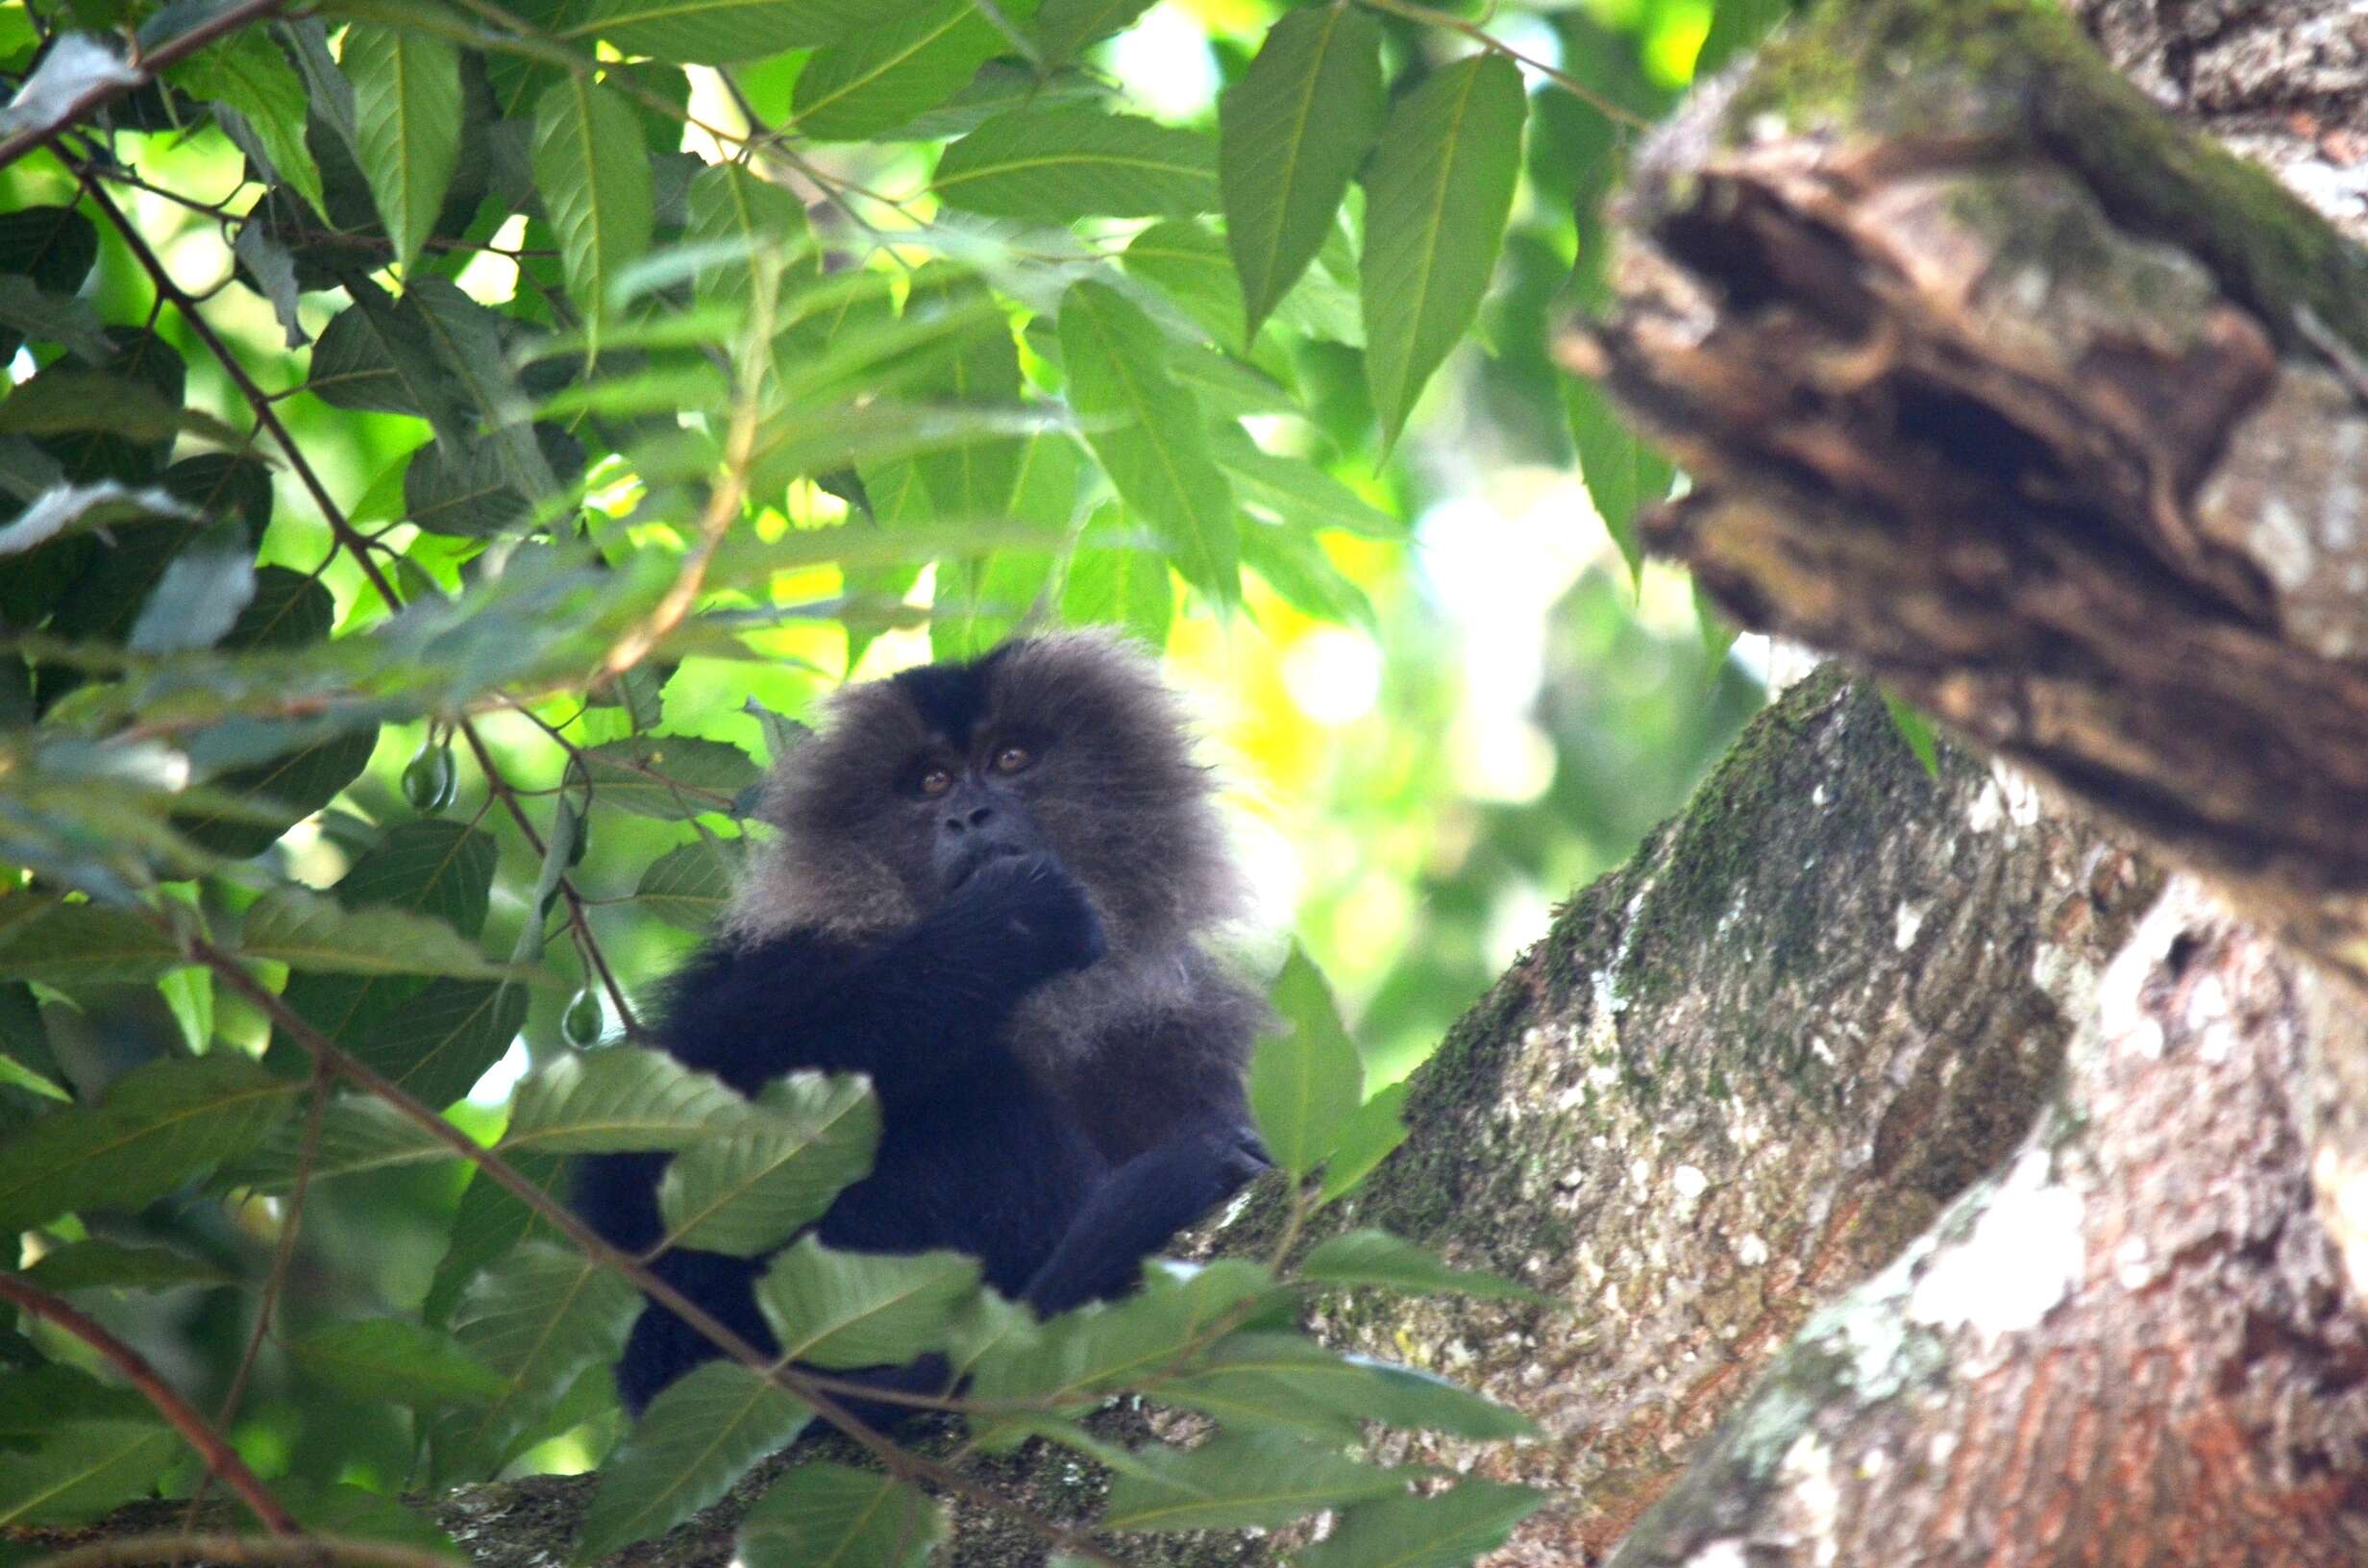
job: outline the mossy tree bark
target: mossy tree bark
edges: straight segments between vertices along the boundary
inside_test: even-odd
[[[1981,0],[1882,0],[1835,8],[1699,101],[1640,158],[1610,313],[1567,345],[1684,462],[1696,486],[1645,527],[1742,622],[1839,652],[2186,870],[2111,969],[2072,1042],[2065,1081],[2021,1151],[1885,1272],[1821,1312],[1615,1558],[1641,1563],[2356,1563],[2368,1554],[2368,1036],[2359,988],[2368,958],[2368,257],[2272,181],[2160,115],[2052,12]],[[2314,35],[2338,75],[2368,56],[2334,7],[2248,6],[2225,60],[2183,33],[2173,8],[2116,2],[2089,8],[2158,96],[2196,108]],[[2287,167],[2323,171],[2345,144],[2320,134],[2360,104],[2291,112],[2313,145]]]

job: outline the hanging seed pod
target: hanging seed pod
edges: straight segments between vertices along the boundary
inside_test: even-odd
[[[570,1045],[580,1049],[588,1049],[598,1044],[602,1037],[604,1021],[604,1008],[600,996],[592,986],[586,985],[570,1003],[562,1017],[561,1025],[563,1037]]]
[[[406,767],[402,775],[402,790],[407,804],[424,816],[436,816],[452,806],[456,795],[457,770],[449,743],[432,734]]]

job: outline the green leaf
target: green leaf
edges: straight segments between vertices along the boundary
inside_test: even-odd
[[[158,1060],[123,1075],[97,1106],[49,1112],[0,1141],[0,1231],[13,1233],[46,1223],[62,1213],[86,1208],[135,1211],[258,1143],[304,1086],[268,1071],[248,1058],[226,1052],[197,1058]]]
[[[1469,328],[1487,288],[1503,237],[1519,167],[1521,132],[1527,108],[1518,68],[1503,58],[1483,54],[1443,68],[1408,95],[1392,112],[1365,175],[1368,199],[1361,292],[1367,338],[1368,379],[1387,443],[1394,444],[1428,378]]]
[[[917,455],[915,462],[936,517],[958,523],[999,519],[1010,513],[1025,441],[1019,437],[998,436],[965,441]],[[958,339],[958,346],[919,388],[959,407],[973,408],[1019,403],[1022,379],[1016,342],[1000,312],[991,312]],[[984,284],[965,275],[948,281],[946,268],[930,267],[916,275],[907,313],[931,308],[953,312],[985,294]]]
[[[515,1193],[472,1166],[451,1227],[450,1239],[438,1263],[422,1307],[422,1319],[433,1325],[447,1322],[462,1292],[483,1267],[508,1255],[528,1239],[557,1240],[557,1233]],[[514,1170],[541,1191],[564,1196],[570,1164],[564,1156],[522,1152],[505,1156]]]
[[[609,312],[609,291],[622,270],[647,251],[654,223],[654,195],[649,153],[636,117],[621,94],[571,74],[547,89],[538,103],[530,156],[535,184],[559,249],[569,294],[585,318],[587,336],[597,349],[598,330]]]
[[[529,990],[520,982],[435,979],[342,1043],[356,1056],[427,1104],[442,1108],[465,1096],[488,1068],[501,1059],[525,1024],[530,1005]]]
[[[1070,398],[1091,445],[1127,508],[1151,527],[1186,579],[1221,606],[1239,598],[1238,539],[1230,486],[1215,462],[1200,409],[1191,393],[1164,372],[1165,341],[1141,309],[1107,284],[1088,280],[1073,284],[1061,299],[1059,335]]]
[[[645,54],[678,63],[716,64],[772,55],[786,49],[826,44],[909,7],[913,0],[597,0],[586,20],[560,33],[561,37],[601,36],[628,54]]]
[[[1045,0],[1030,30],[1040,53],[1048,64],[1069,61],[1090,43],[1133,24],[1154,0]]]
[[[769,288],[768,303],[777,303],[784,282],[811,278],[815,272],[810,231],[802,204],[792,192],[759,178],[738,163],[723,163],[701,170],[690,182],[684,244],[727,250],[729,257],[701,269],[694,280],[694,297],[700,305],[722,306],[743,316],[752,311],[760,286]]]
[[[1389,1498],[1364,1503],[1345,1511],[1325,1540],[1301,1550],[1294,1559],[1298,1568],[1460,1568],[1502,1545],[1518,1523],[1546,1501],[1545,1493],[1527,1487],[1468,1478],[1443,1494]]]
[[[898,127],[950,98],[966,85],[985,61],[1011,47],[1005,32],[972,0],[924,0],[816,51],[796,80],[792,130],[820,141],[865,139]],[[998,0],[1007,19],[1022,20],[1033,7],[1013,0]]]
[[[825,1213],[840,1190],[869,1173],[880,1128],[878,1103],[862,1078],[795,1073],[768,1084],[755,1108],[733,1128],[702,1139],[670,1163],[659,1186],[658,1199],[670,1244],[753,1258],[777,1246]]]
[[[1095,1400],[1119,1387],[1134,1385],[1206,1341],[1217,1324],[1244,1321],[1288,1298],[1263,1267],[1244,1260],[1221,1260],[1184,1273],[1165,1267],[1148,1270],[1143,1289],[1100,1310],[1066,1313],[1044,1324],[1039,1334],[1010,1335],[1005,1342],[971,1348],[975,1366],[973,1393],[982,1399]]]
[[[1395,516],[1366,501],[1340,479],[1305,458],[1270,453],[1259,448],[1239,427],[1228,424],[1214,429],[1213,451],[1218,462],[1227,472],[1243,503],[1276,522],[1305,528],[1338,528],[1369,538],[1399,539],[1407,530]]]
[[[308,1333],[287,1344],[288,1353],[302,1369],[350,1399],[371,1404],[389,1402],[414,1408],[439,1404],[483,1405],[504,1395],[505,1380],[447,1335],[414,1322],[390,1317],[338,1321]]]
[[[740,1528],[735,1560],[751,1568],[917,1568],[947,1536],[947,1524],[941,1506],[907,1482],[882,1473],[820,1461],[807,1461],[783,1476],[752,1509]]]
[[[343,1483],[324,1484],[285,1476],[272,1478],[271,1487],[308,1531],[328,1536],[383,1542],[452,1560],[457,1568],[468,1560],[465,1554],[430,1519],[392,1496]]]
[[[1385,106],[1378,19],[1363,10],[1335,6],[1291,12],[1271,28],[1256,59],[1220,102],[1220,175],[1229,244],[1246,303],[1247,335],[1252,334],[1291,287],[1329,234],[1351,178],[1381,129]]]
[[[333,733],[267,763],[231,771],[214,781],[218,791],[271,809],[274,821],[254,823],[198,807],[175,821],[191,842],[233,859],[255,855],[277,841],[292,823],[312,816],[360,774],[375,747],[379,727],[370,724]],[[234,625],[228,642],[240,633]]]
[[[559,1055],[521,1083],[501,1149],[577,1153],[683,1149],[745,1124],[747,1102],[719,1080],[687,1067],[664,1052],[622,1047]]]
[[[1140,538],[1119,506],[1112,504],[1101,509],[1083,531],[1069,567],[1060,600],[1063,619],[1075,624],[1116,625],[1152,649],[1164,649],[1176,608],[1169,561]]]
[[[947,1345],[950,1323],[956,1307],[979,1287],[979,1264],[975,1260],[941,1250],[907,1256],[834,1251],[808,1234],[780,1254],[757,1283],[758,1301],[781,1344],[784,1359],[831,1369],[900,1363]]]
[[[296,969],[353,975],[444,975],[462,978],[494,977],[502,972],[471,943],[439,920],[386,907],[345,908],[335,902],[290,887],[269,893],[247,913],[238,950],[246,957],[284,963]]]
[[[1554,1305],[1552,1299],[1516,1282],[1490,1273],[1455,1269],[1417,1244],[1375,1229],[1357,1229],[1330,1238],[1314,1247],[1299,1263],[1295,1276],[1303,1283],[1342,1286],[1380,1286],[1409,1293],[1441,1293]]]
[[[168,1461],[180,1454],[180,1438],[167,1427],[146,1420],[88,1420],[66,1422],[55,1428],[30,1453],[10,1453],[0,1467],[0,1527],[78,1525],[150,1492]]]
[[[308,95],[293,67],[265,30],[244,29],[182,61],[167,73],[168,79],[192,97],[227,108],[245,120],[279,178],[305,198],[314,210],[329,218],[321,176],[305,138]]]
[[[359,1173],[381,1171],[459,1157],[446,1142],[393,1105],[369,1095],[337,1097],[326,1109],[309,1154],[310,1179],[315,1183]],[[300,1165],[307,1164],[307,1140],[301,1117],[284,1121],[250,1154],[223,1167],[212,1183],[219,1189],[246,1188],[258,1192],[284,1191],[294,1185]]]
[[[74,295],[87,277],[98,254],[97,230],[90,220],[68,206],[24,205],[0,215],[0,272],[26,276],[46,293]]]
[[[503,1378],[503,1391],[483,1407],[445,1414],[433,1427],[439,1468],[444,1473],[489,1472],[506,1443],[560,1399],[581,1371],[618,1357],[643,1299],[630,1285],[578,1252],[531,1239],[476,1278],[453,1310],[452,1335],[465,1351]]]
[[[603,1467],[573,1555],[576,1561],[594,1562],[628,1545],[658,1535],[718,1499],[758,1460],[789,1444],[813,1417],[810,1406],[738,1363],[717,1362],[698,1367],[655,1396],[624,1444]]]
[[[456,166],[464,120],[458,51],[448,38],[409,28],[384,26],[357,20],[346,31],[340,63],[353,85],[356,114],[356,153],[395,249],[394,263],[407,275],[434,224]]]
[[[698,842],[679,846],[659,857],[645,870],[634,894],[634,906],[672,925],[702,933],[711,926],[731,895],[735,880],[747,857],[746,840],[704,838]]]
[[[1318,1202],[1328,1203],[1351,1190],[1409,1136],[1401,1114],[1409,1088],[1403,1079],[1376,1091],[1352,1113],[1342,1125],[1333,1153],[1327,1161]]]
[[[146,982],[189,962],[177,941],[145,919],[128,911],[87,903],[52,903],[36,911],[20,907],[0,930],[0,980],[31,980],[69,989],[77,985],[122,981]]]
[[[1791,10],[1788,0],[1718,0],[1712,12],[1711,23],[1692,68],[1693,80],[1704,81],[1738,54],[1761,41]]]
[[[1344,1123],[1362,1102],[1362,1065],[1355,1046],[1346,1035],[1323,975],[1295,943],[1269,999],[1288,1030],[1260,1040],[1252,1063],[1249,1099],[1273,1160],[1295,1177],[1305,1177],[1333,1150]]]
[[[1297,527],[1250,521],[1240,530],[1243,563],[1256,573],[1289,603],[1310,617],[1354,626],[1377,637],[1379,624],[1364,590],[1336,567],[1313,534]]]
[[[1898,733],[1929,776],[1936,780],[1939,775],[1936,734],[1934,724],[1922,712],[1895,696],[1887,688],[1882,691],[1884,702]]]
[[[948,206],[991,215],[1054,223],[1089,216],[1187,216],[1218,209],[1214,142],[1201,134],[1090,108],[1060,108],[1042,111],[1021,110],[990,120],[944,150],[932,184]]]
[[[1432,1374],[1362,1356],[1337,1354],[1295,1333],[1258,1332],[1230,1335],[1181,1375],[1159,1381],[1147,1393],[1156,1400],[1198,1409],[1226,1424],[1291,1428],[1328,1439],[1355,1442],[1363,1421],[1484,1439],[1502,1439],[1529,1434],[1536,1429],[1526,1416]]]
[[[1325,1508],[1404,1492],[1406,1476],[1370,1467],[1331,1448],[1315,1446],[1281,1432],[1261,1431],[1245,1433],[1221,1432],[1190,1450],[1148,1446],[1133,1451],[1137,1468],[1115,1476],[1098,1530],[1150,1531],[1280,1527]]]
[[[166,1289],[193,1285],[225,1286],[236,1283],[235,1278],[218,1265],[162,1246],[133,1246],[102,1238],[89,1238],[54,1248],[24,1271],[26,1279],[45,1289],[62,1293],[84,1289]]]
[[[442,432],[457,432],[462,427],[457,415],[465,403],[465,388],[437,357],[420,314],[369,286],[355,293],[352,304],[333,317],[314,344],[307,388],[333,407],[402,414],[430,420]]]
[[[580,758],[583,774],[592,787],[594,803],[661,820],[683,821],[703,814],[730,812],[737,794],[758,780],[761,771],[746,753],[726,742],[673,736],[637,736],[586,749]]]
[[[1660,502],[1668,493],[1673,472],[1670,464],[1637,437],[1597,386],[1574,379],[1565,379],[1561,387],[1582,476],[1591,502],[1628,567],[1632,583],[1639,579],[1643,554],[1636,519],[1641,507]]]

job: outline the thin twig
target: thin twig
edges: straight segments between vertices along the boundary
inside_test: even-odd
[[[174,1388],[138,1351],[62,1299],[39,1288],[19,1275],[0,1271],[0,1297],[49,1322],[91,1347],[132,1384],[196,1452],[211,1475],[218,1475],[275,1536],[301,1535],[301,1526],[210,1423]]]
[[[0,139],[0,169],[37,147],[46,145],[93,110],[117,98],[151,84],[162,71],[220,37],[284,10],[289,0],[243,0],[169,40],[152,52],[127,61],[129,73],[90,86],[76,97],[63,113],[45,126],[33,126]]]
[[[1649,130],[1651,123],[1600,92],[1553,66],[1502,42],[1474,22],[1407,0],[1358,0],[1368,8],[1460,34],[1478,43],[1485,50],[1530,68],[1616,123],[1637,131]]]
[[[80,171],[83,188],[122,237],[150,279],[160,302],[169,300],[250,405],[260,428],[271,433],[336,540],[355,560],[391,613],[403,600],[371,553],[370,543],[356,530],[275,410],[274,403],[199,310],[194,301],[175,282],[153,249],[87,171]],[[580,941],[590,954],[629,1039],[644,1039],[637,1017],[593,937],[581,897],[570,879],[562,877],[558,885]],[[457,724],[492,792],[500,798],[538,857],[544,850],[543,843],[473,724],[464,718]]]
[[[631,1256],[613,1245],[503,1158],[332,1041],[256,979],[234,955],[200,938],[188,938],[185,950],[287,1032],[320,1066],[382,1100],[513,1195],[597,1265],[616,1272],[734,1360],[807,1403],[821,1418],[873,1454],[890,1472],[903,1479],[925,1478],[1003,1513],[1067,1551],[1113,1568],[1126,1566],[1079,1532],[1046,1518],[951,1468],[902,1448],[847,1410],[814,1376],[755,1347]],[[875,1390],[861,1389],[862,1397],[877,1397]],[[159,915],[160,928],[172,930]]]
[[[276,1306],[286,1284],[333,1084],[331,1076],[316,1062],[293,1186],[281,1224],[267,1279],[258,1306],[255,1323],[214,1419],[215,1428],[227,1433],[231,1428],[271,1326]],[[182,1527],[185,1532],[194,1532],[211,1478],[210,1473],[193,1489]]]

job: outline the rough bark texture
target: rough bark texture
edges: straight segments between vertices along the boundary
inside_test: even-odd
[[[1318,1325],[1335,1342],[1425,1365],[1524,1409],[1545,1428],[1540,1443],[1477,1457],[1481,1472],[1548,1487],[1559,1500],[1523,1528],[1505,1560],[1567,1564],[1608,1550],[1816,1304],[1887,1262],[2015,1143],[2059,1073],[2064,1043],[2103,964],[2126,934],[2153,881],[2129,855],[2039,810],[2028,788],[1951,751],[1937,780],[1925,775],[1872,696],[1827,672],[1804,683],[1748,731],[1681,818],[1657,834],[1627,867],[1585,891],[1422,1068],[1406,1111],[1416,1136],[1332,1221],[1377,1225],[1518,1279],[1567,1305],[1567,1315],[1451,1300],[1351,1299],[1327,1306]],[[1393,1453],[1472,1466],[1473,1452],[1396,1437]],[[1256,1236],[1253,1213],[1227,1239]]]
[[[1652,547],[1682,557],[1743,623],[1852,655],[1948,722],[2144,833],[2338,965],[2368,967],[2368,257],[2257,170],[2173,125],[2095,56],[2061,15],[2007,0],[1881,0],[1839,8],[1697,102],[1641,159],[1610,318],[1570,346],[1677,453],[1697,487],[1647,523]]]
[[[2013,1162],[1958,1205],[1898,1262],[1817,1317],[1716,1441],[1613,1559],[1619,1568],[1684,1563],[1714,1568],[1779,1563],[2346,1565],[2368,1559],[2368,1333],[2349,1301],[2335,1250],[2311,1212],[2301,1057],[2310,1037],[2296,962],[2181,881],[2114,964],[2072,1049],[2064,1090]]]

